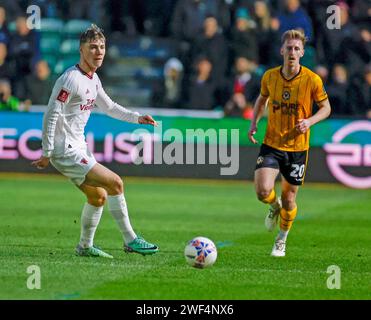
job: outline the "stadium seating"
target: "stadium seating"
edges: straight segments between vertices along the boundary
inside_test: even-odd
[[[308,44],[305,48],[305,54],[301,59],[301,64],[307,67],[312,70],[314,69],[314,68],[317,64],[316,59],[316,55],[315,48],[309,45]]]
[[[173,40],[151,37],[139,37],[134,38],[128,37],[113,37],[110,41],[107,53],[107,60],[103,67],[104,71],[103,74],[105,86],[111,93],[114,100],[124,105],[139,106],[150,106],[151,92],[155,82],[163,81],[163,66],[169,58],[176,55],[175,46]]]
[[[160,59],[164,59],[175,54],[175,49],[174,42],[170,40],[166,39],[147,37],[138,37],[134,38],[129,38],[123,39],[120,43],[119,49],[122,56],[131,57],[143,57],[152,59],[156,58]]]
[[[60,47],[60,54],[61,58],[66,59],[70,59],[68,60],[75,59],[79,60],[79,40],[77,39],[65,39],[62,43]]]
[[[60,35],[63,29],[64,23],[62,20],[55,18],[42,18],[40,22],[40,26],[41,26],[40,32],[43,34],[47,33],[49,34],[53,34]]]
[[[44,59],[48,62],[53,74],[58,75],[62,73],[67,68],[79,61],[79,41],[78,39],[82,31],[92,24],[86,20],[71,20],[65,23],[62,20],[50,18],[41,19],[41,23],[40,36],[41,34],[40,47],[43,60]]]
[[[42,55],[42,59],[46,61],[47,61],[48,64],[52,73],[54,73],[54,70],[57,63],[58,58],[57,57],[55,54],[47,54],[43,53]]]
[[[147,88],[125,88],[121,85],[117,86],[105,86],[105,90],[114,101],[116,101],[125,106],[134,106],[149,107],[150,105],[151,90]]]
[[[61,40],[60,36],[56,35],[41,34],[40,45],[41,54],[43,55],[46,54],[58,54],[59,52],[60,40]]]
[[[9,23],[8,24],[8,28],[11,33],[14,33],[16,30],[16,23],[17,22],[13,21]]]
[[[91,26],[91,22],[87,20],[75,19],[71,20],[70,20],[64,25],[63,32],[63,37],[66,38],[71,38],[78,39],[81,33],[89,27]]]
[[[55,74],[59,74],[63,73],[66,69],[74,65],[79,62],[79,56],[71,56],[67,58],[60,58],[56,64],[54,70],[53,70]]]

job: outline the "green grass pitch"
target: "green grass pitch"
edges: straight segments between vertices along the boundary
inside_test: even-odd
[[[286,258],[272,258],[270,254],[276,232],[270,233],[264,229],[264,219],[268,208],[256,200],[252,182],[233,182],[138,178],[125,178],[125,189],[131,220],[135,230],[149,240],[160,245],[160,252],[153,256],[143,256],[135,254],[125,254],[122,249],[122,239],[119,230],[106,207],[94,241],[114,256],[113,260],[79,257],[74,256],[74,249],[79,239],[81,210],[85,200],[83,194],[61,176],[1,174],[0,179],[0,200],[1,206],[0,241],[0,299],[168,299],[233,299],[371,299],[371,190],[353,190],[337,185],[307,184],[300,189],[298,197],[298,216],[289,235]],[[210,237],[218,246],[218,258],[214,266],[208,269],[194,269],[186,264],[183,253],[186,242],[197,235]],[[41,289],[27,289],[27,268],[31,265],[39,265],[41,273]],[[341,289],[327,289],[327,280],[332,274],[326,272],[330,265],[337,265],[341,271]]]

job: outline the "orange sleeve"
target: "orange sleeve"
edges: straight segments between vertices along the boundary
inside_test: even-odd
[[[313,100],[317,103],[318,103],[328,98],[328,96],[322,81],[320,77],[317,75],[316,74],[314,78],[313,76],[313,82],[314,84],[312,94]]]
[[[266,97],[270,96],[269,95],[268,84],[269,75],[269,71],[265,72],[262,78],[261,83],[261,88],[260,92],[261,96]]]

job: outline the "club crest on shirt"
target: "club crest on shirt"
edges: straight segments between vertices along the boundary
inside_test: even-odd
[[[290,98],[290,92],[285,90],[282,95],[282,98],[285,100],[289,100]]]
[[[67,90],[62,89],[61,90],[58,95],[57,97],[57,101],[58,100],[64,103],[64,101],[65,103],[69,95],[69,92],[65,91]]]

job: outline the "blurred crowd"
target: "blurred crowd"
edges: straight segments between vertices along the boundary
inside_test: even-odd
[[[282,63],[280,52],[280,40],[282,33],[289,29],[302,29],[308,40],[302,63],[321,76],[333,108],[333,115],[371,118],[371,0],[332,1],[324,0],[124,0],[82,0],[76,1],[38,0],[28,1],[0,0],[0,110],[27,110],[33,104],[47,104],[53,81],[48,64],[40,58],[39,37],[37,31],[27,29],[25,12],[28,5],[35,4],[41,8],[42,17],[57,17],[64,20],[79,18],[90,20],[103,27],[108,39],[111,33],[120,33],[131,36],[146,36],[176,39],[177,55],[164,62],[164,78],[152,87],[152,106],[159,107],[213,109],[224,110],[225,115],[251,118],[253,104],[259,93],[261,77],[265,70]],[[16,32],[10,33],[6,25],[11,21],[16,21]],[[330,5],[336,5],[336,11],[327,11]]]

